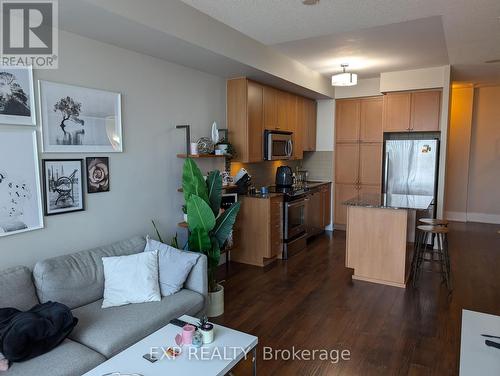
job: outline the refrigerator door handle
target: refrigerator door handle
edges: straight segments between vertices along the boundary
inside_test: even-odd
[[[389,161],[389,152],[386,152],[385,157],[385,163],[384,180],[384,193],[388,193],[387,190],[388,179]]]

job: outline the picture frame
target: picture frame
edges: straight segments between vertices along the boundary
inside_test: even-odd
[[[90,194],[105,192],[109,192],[110,188],[110,176],[109,161],[109,157],[87,157],[86,160],[87,189],[87,193]]]
[[[121,94],[116,92],[48,81],[38,80],[38,97],[42,139],[42,152],[61,153],[106,153],[123,152],[121,115]]]
[[[0,85],[2,88],[2,95],[0,95],[0,124],[34,126],[36,123],[36,116],[33,81],[33,72],[31,66],[14,66],[0,65]]]
[[[0,237],[22,233],[43,228],[44,226],[38,156],[36,130],[27,128],[14,127],[0,128]]]
[[[44,200],[44,212],[46,216],[62,214],[81,211],[85,211],[84,178],[84,166],[83,159],[43,159],[42,163]]]

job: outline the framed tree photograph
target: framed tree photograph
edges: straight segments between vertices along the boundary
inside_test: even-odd
[[[109,161],[109,157],[86,157],[87,177],[87,191],[89,194],[103,192],[109,192],[110,188],[110,180]]]
[[[47,216],[85,210],[84,209],[83,170],[83,159],[45,159],[42,164],[44,192],[44,209]]]
[[[44,152],[66,152],[91,153],[122,152],[121,97],[119,93],[45,81],[39,81],[39,104],[42,129],[42,144]]]
[[[28,67],[6,66],[0,65],[0,124],[25,125],[31,126],[35,124],[35,111],[32,68]]]
[[[5,236],[43,228],[43,218],[39,172],[36,132],[34,129],[25,129],[18,126],[19,130],[9,128],[0,128],[0,236]]]

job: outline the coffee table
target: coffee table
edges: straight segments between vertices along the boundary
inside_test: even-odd
[[[99,376],[120,372],[126,374],[136,374],[144,376],[189,375],[200,375],[221,376],[226,374],[241,360],[246,356],[252,356],[253,374],[256,375],[256,347],[258,343],[258,338],[254,336],[222,326],[214,324],[215,335],[213,343],[205,345],[201,348],[189,350],[189,346],[184,346],[181,354],[176,359],[164,357],[154,363],[144,360],[143,355],[151,352],[151,348],[155,348],[158,355],[162,355],[161,346],[165,349],[175,345],[175,335],[181,332],[181,328],[168,324],[135,344],[86,373],[82,376]],[[198,319],[185,315],[179,318],[189,323],[196,324]]]

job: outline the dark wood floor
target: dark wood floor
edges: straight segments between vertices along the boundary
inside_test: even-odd
[[[453,276],[454,290],[450,297],[437,274],[424,272],[419,289],[402,289],[351,280],[352,270],[345,268],[345,233],[325,234],[314,240],[307,249],[285,262],[281,262],[265,270],[259,268],[233,263],[231,273],[225,284],[226,313],[213,321],[259,336],[258,375],[457,375],[459,361],[461,312],[463,308],[500,315],[500,241],[499,226],[452,223],[449,242]],[[351,360],[334,364],[328,361],[262,361],[262,346],[268,346],[278,349],[300,348],[305,349],[348,349],[351,353]]]

